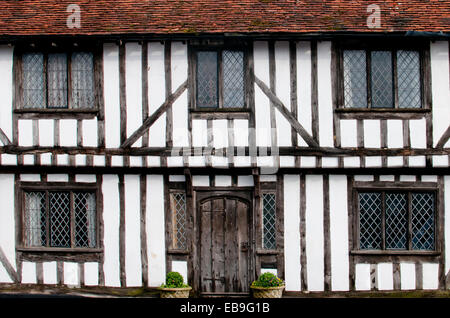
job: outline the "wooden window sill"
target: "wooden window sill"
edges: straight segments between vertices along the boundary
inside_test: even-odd
[[[93,253],[102,253],[104,249],[98,248],[68,248],[46,247],[19,247],[15,249],[20,252],[41,253],[63,253],[72,254]]]
[[[280,254],[280,251],[276,250],[269,250],[261,249],[257,249],[256,254],[259,255],[276,255]]]
[[[250,110],[244,108],[242,109],[238,108],[228,109],[220,108],[222,109],[216,108],[207,108],[203,109],[191,109],[190,112],[193,119],[248,119],[250,114]]]
[[[28,119],[46,118],[51,119],[66,119],[64,118],[73,119],[90,119],[94,118],[99,115],[98,109],[48,109],[50,108],[42,109],[33,109],[15,109],[14,113],[19,115],[19,118]]]
[[[167,251],[168,254],[173,255],[188,255],[190,252],[187,250],[186,250],[171,249]]]
[[[427,108],[413,109],[403,109],[381,108],[341,108],[343,107],[335,109],[336,114],[342,119],[418,119],[422,118],[427,114],[431,112],[431,110]]]
[[[400,256],[437,256],[441,255],[441,252],[435,251],[426,251],[406,250],[354,250],[350,251],[351,256],[352,255],[365,256],[393,256],[391,255]]]

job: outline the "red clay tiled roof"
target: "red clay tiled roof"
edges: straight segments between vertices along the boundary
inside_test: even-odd
[[[18,36],[23,35],[70,34],[97,35],[120,34],[185,34],[208,33],[271,33],[276,32],[289,33],[336,32],[348,31],[353,32],[396,32],[411,31],[450,32],[450,0],[421,0],[385,1],[337,0],[182,0],[108,0],[57,0],[0,0],[0,35]],[[381,28],[371,29],[367,27],[367,7],[371,4],[378,4],[381,9]],[[81,9],[81,28],[68,28],[66,22],[68,15],[67,8],[68,4],[78,4]]]

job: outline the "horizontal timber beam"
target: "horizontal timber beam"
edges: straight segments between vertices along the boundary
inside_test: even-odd
[[[183,175],[186,171],[186,167],[122,167],[88,166],[43,166],[31,165],[29,166],[0,166],[0,174],[12,174],[16,173],[25,174],[36,174],[40,173],[51,174],[65,174],[69,173],[78,174],[140,174]],[[400,167],[386,168],[307,168],[283,167],[276,170],[272,175],[293,174],[315,174],[366,175],[370,174],[377,175],[385,174],[392,175],[400,175],[404,174],[413,175],[449,175],[449,169],[444,167],[424,168],[404,168]],[[243,167],[189,167],[190,173],[192,175],[263,175],[261,168]]]
[[[33,146],[25,147],[10,145],[0,147],[0,154],[26,155],[27,154],[41,154],[46,153],[75,155],[79,154],[92,155],[116,155],[139,156],[159,156],[163,157],[180,156],[202,156],[209,155],[222,157],[226,157],[232,154],[236,156],[250,156],[250,147],[229,147],[223,148],[201,147],[146,147],[124,148],[71,147],[45,147]],[[310,147],[296,147],[285,146],[281,147],[256,147],[256,153],[251,155],[276,156],[326,156],[337,157],[360,156],[414,156],[437,155],[450,155],[450,148],[430,148],[426,149],[420,148],[356,148]]]

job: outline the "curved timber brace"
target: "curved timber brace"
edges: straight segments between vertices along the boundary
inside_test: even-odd
[[[11,279],[14,283],[18,283],[19,281],[18,275],[4,253],[2,248],[0,246],[0,264],[2,264],[7,272]]]
[[[140,127],[129,137],[122,143],[121,148],[125,148],[129,147],[135,143],[138,139],[144,135],[144,134],[162,114],[166,112],[173,104],[185,91],[188,85],[187,80],[182,84],[181,84],[175,92],[169,95],[163,104],[150,116],[145,119],[141,127]]]

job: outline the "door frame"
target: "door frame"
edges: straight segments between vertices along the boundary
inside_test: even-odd
[[[256,257],[255,234],[256,232],[254,198],[254,187],[241,187],[237,188],[223,187],[203,187],[199,188],[193,187],[194,197],[193,203],[194,205],[194,240],[192,240],[192,258],[191,275],[194,292],[201,296],[211,295],[210,293],[202,294],[200,290],[201,286],[200,250],[201,238],[200,226],[201,222],[200,207],[202,202],[212,199],[223,198],[233,198],[245,202],[248,206],[248,236],[249,247],[248,254],[248,285],[255,279],[255,265]],[[238,295],[239,293],[211,293],[218,295]],[[247,295],[250,293],[242,293],[243,295]]]

